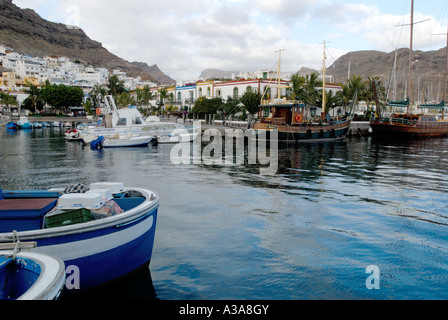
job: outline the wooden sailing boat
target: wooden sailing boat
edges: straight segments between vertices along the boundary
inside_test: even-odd
[[[280,80],[278,82],[278,95],[276,100],[264,100],[265,92],[262,98],[259,115],[259,121],[254,124],[253,130],[264,130],[268,132],[278,130],[278,141],[299,142],[319,142],[340,140],[345,138],[350,128],[351,120],[350,116],[332,117],[326,113],[322,112],[320,116],[316,116],[315,111],[318,108],[308,106],[302,101],[281,99],[280,92]],[[322,110],[325,110],[326,101],[325,64],[325,41],[324,44],[323,86]],[[280,78],[280,62],[279,63],[278,77]],[[281,61],[281,50],[280,52],[280,59]]]
[[[393,114],[389,117],[381,117],[381,110],[377,109],[377,116],[379,117],[372,120],[371,125],[374,134],[381,135],[411,137],[432,137],[448,135],[448,121],[443,120],[445,105],[446,85],[448,66],[448,32],[447,35],[447,58],[445,74],[444,89],[443,93],[444,99],[440,104],[423,104],[418,107],[422,109],[442,110],[442,120],[437,119],[436,115],[431,115],[420,113],[414,113],[410,112],[410,108],[412,101],[412,66],[413,44],[413,29],[414,23],[413,19],[414,7],[414,1],[412,0],[411,5],[411,25],[409,70],[409,97],[404,101],[388,101],[389,106],[406,108],[406,113],[402,114],[397,113]]]

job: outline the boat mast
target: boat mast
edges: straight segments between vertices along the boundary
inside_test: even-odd
[[[325,40],[324,40],[323,59],[323,65],[322,69],[323,83],[322,102],[322,112],[326,112],[326,78],[325,80],[326,74],[326,68],[325,64],[326,58],[326,47]]]
[[[277,95],[277,99],[280,99],[281,97],[281,64],[282,52],[287,50],[283,49],[279,49],[281,50],[274,52],[277,53],[278,51],[279,55],[278,70],[278,84]]]
[[[410,52],[409,71],[409,101],[407,113],[409,113],[409,106],[412,102],[412,69],[413,49],[413,36],[414,16],[414,0],[412,0],[411,3],[411,13],[410,32]]]
[[[446,60],[444,78],[444,84],[443,95],[442,99],[444,103],[443,102],[442,115],[442,120],[444,120],[445,112],[445,105],[447,105],[447,101],[448,102],[446,98],[447,98],[447,83],[448,65],[448,25],[447,28],[447,32],[446,37],[447,37],[446,56]]]

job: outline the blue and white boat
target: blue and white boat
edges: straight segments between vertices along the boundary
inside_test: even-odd
[[[19,130],[20,129],[32,129],[33,127],[32,123],[27,119],[29,118],[25,116],[21,116],[18,122],[17,122]]]
[[[83,193],[75,193],[77,188],[51,189],[44,191],[0,191],[0,220],[0,244],[13,242],[16,238],[23,242],[36,242],[37,246],[29,252],[46,254],[61,259],[69,267],[79,270],[79,290],[86,289],[109,282],[142,267],[149,267],[154,241],[159,200],[158,195],[151,191],[139,188],[125,188],[122,183],[94,183],[88,188],[84,187]]]
[[[17,123],[15,123],[12,121],[6,124],[7,131],[8,130],[17,130],[18,128],[18,127]]]
[[[38,128],[42,128],[43,126],[43,124],[39,122],[35,122],[34,124],[33,122],[33,128],[38,129]]]
[[[112,96],[104,96],[105,106],[102,111],[105,115],[98,125],[83,128],[81,134],[85,142],[88,143],[101,137],[112,136],[118,133],[125,134],[129,133],[156,137],[159,143],[173,143],[193,141],[198,137],[198,132],[192,127],[187,127],[183,124],[170,122],[161,122],[159,118],[152,118],[148,121],[144,119],[143,115],[139,112],[137,108],[132,106],[131,107],[118,109]]]
[[[25,253],[13,251],[0,251],[0,300],[57,300],[64,288],[66,277],[65,264],[59,259],[45,255],[34,253]]]

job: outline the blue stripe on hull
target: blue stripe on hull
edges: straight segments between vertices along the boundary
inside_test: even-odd
[[[81,234],[70,235],[54,238],[37,240],[39,251],[58,257],[65,262],[66,267],[75,266],[79,269],[81,290],[87,289],[108,282],[124,275],[148,263],[151,259],[152,252],[154,241],[158,208],[154,209],[151,213],[129,224],[122,226],[117,226]],[[143,234],[131,241],[127,241],[117,246],[111,245],[108,240],[120,237],[120,234],[126,233],[127,237],[132,236],[133,229],[142,227],[152,222],[150,228],[145,230]],[[62,255],[80,255],[80,257],[70,258],[60,256],[63,245],[67,245],[71,252],[63,252]],[[107,248],[109,244],[113,248]],[[67,278],[71,277],[68,273]],[[90,247],[85,244],[88,243]]]

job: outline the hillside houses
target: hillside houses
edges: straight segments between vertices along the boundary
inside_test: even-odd
[[[72,61],[65,57],[56,57],[48,56],[43,58],[20,54],[0,45],[0,64],[7,74],[1,77],[0,90],[16,91],[20,91],[27,81],[37,85],[43,85],[47,80],[52,84],[64,84],[64,85],[81,87],[87,91],[97,85],[105,85],[111,73],[106,68],[95,68],[91,66],[86,66],[78,61]],[[113,70],[112,74],[116,74],[124,83],[125,88],[131,91],[144,86],[156,86],[156,83],[142,81],[140,77],[136,78],[128,77],[125,73],[118,70]]]

